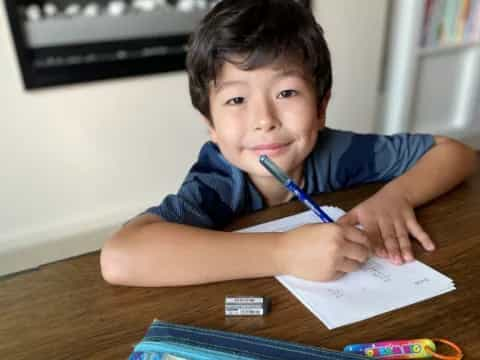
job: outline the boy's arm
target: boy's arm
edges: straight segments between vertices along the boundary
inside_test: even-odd
[[[286,273],[313,280],[330,280],[344,273],[357,270],[368,257],[368,240],[365,234],[354,227],[331,224],[306,225],[286,233],[233,233],[209,230],[163,221],[155,215],[143,215],[129,223],[107,241],[101,252],[101,268],[103,277],[107,282],[118,285],[141,286],[175,286],[204,283],[244,278],[253,278],[277,275]]]
[[[387,185],[388,191],[396,191],[405,195],[412,207],[417,207],[427,202],[448,191],[461,182],[475,171],[478,164],[477,156],[474,150],[459,142],[446,137],[439,136],[435,136],[435,144],[410,170]]]
[[[127,224],[105,243],[101,255],[101,265],[103,278],[112,284],[136,286],[173,286],[212,282],[228,279],[269,276],[279,273],[274,254],[277,247],[278,237],[260,233],[251,234],[227,233],[167,222],[154,215],[145,214]]]
[[[413,209],[448,191],[475,171],[477,164],[477,155],[473,150],[459,142],[445,137],[436,136],[434,146],[422,156],[414,166],[406,172],[386,185],[373,196],[355,207],[338,221],[343,224],[361,224],[370,236],[378,256],[387,257],[397,265],[414,259],[409,236],[410,234],[419,241],[426,250],[434,250],[434,243],[420,225],[416,219]]]

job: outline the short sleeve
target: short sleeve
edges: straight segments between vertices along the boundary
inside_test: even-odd
[[[338,183],[343,187],[347,187],[357,184],[381,181],[386,182],[403,174],[413,166],[434,144],[434,140],[433,136],[424,134],[407,134],[407,133],[392,135],[357,134],[345,132],[342,137],[344,138],[344,148],[338,159],[338,166],[334,175]]]
[[[421,134],[400,134],[394,135],[362,134],[346,131],[324,128],[319,134],[318,140],[312,153],[307,159],[305,175],[306,181],[306,191],[311,194],[334,191],[355,185],[373,182],[385,182],[401,175],[413,166],[434,144],[434,136]]]
[[[212,229],[225,227],[245,206],[245,198],[248,193],[248,187],[243,172],[229,164],[220,153],[216,145],[210,142],[203,146],[198,159],[187,175],[177,194],[170,194],[157,206],[150,207],[146,212],[157,215],[166,221]]]

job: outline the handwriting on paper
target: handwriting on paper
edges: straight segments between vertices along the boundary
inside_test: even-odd
[[[392,280],[391,276],[382,264],[372,259],[363,267],[364,271],[373,277],[384,282],[389,282]]]

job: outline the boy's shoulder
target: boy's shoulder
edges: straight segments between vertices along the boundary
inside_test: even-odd
[[[306,161],[306,182],[310,188],[306,190],[312,193],[332,191],[358,184],[381,181],[388,181],[402,174],[415,164],[434,143],[433,136],[425,134],[410,134],[406,133],[393,135],[386,135],[370,133],[364,134],[343,130],[324,128],[319,134],[317,143]]]
[[[177,193],[168,195],[159,205],[150,208],[145,211],[159,216],[167,221],[207,228],[221,228],[229,223],[236,216],[261,209],[263,205],[262,197],[249,181],[245,173],[232,165],[225,159],[217,145],[209,141],[203,145],[199,153],[198,158],[191,168]]]
[[[188,188],[188,184],[196,183],[196,187],[200,186],[204,191],[208,188],[220,194],[222,198],[233,191],[236,192],[238,188],[244,188],[245,176],[243,172],[228,162],[225,158],[216,144],[208,140],[201,148],[196,162],[193,164],[184,181],[182,188]]]
[[[385,141],[384,136],[377,134],[362,134],[347,130],[342,130],[326,127],[319,132],[316,144],[310,155],[314,157],[318,160],[320,158],[328,158],[332,160],[338,161],[347,154],[352,153],[360,156],[366,152],[372,154],[375,147]]]
[[[401,133],[392,135],[388,135],[376,133],[360,133],[347,130],[342,130],[325,127],[319,134],[317,142],[312,152],[318,155],[331,156],[334,154],[337,158],[348,154],[357,156],[376,155],[382,154],[393,156],[398,152],[406,149],[423,151],[434,145],[434,137],[429,134],[423,134]]]
[[[192,168],[192,170],[196,169],[198,171],[206,171],[216,169],[228,169],[232,167],[228,161],[224,158],[219,148],[216,144],[211,141],[207,141],[207,142],[203,144],[199,152],[198,157]]]

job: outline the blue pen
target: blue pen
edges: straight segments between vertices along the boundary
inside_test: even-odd
[[[335,222],[304,192],[300,188],[294,181],[290,178],[266,155],[261,155],[259,158],[260,163],[281,183],[290,191],[320,218],[322,222],[326,223],[330,223]]]

